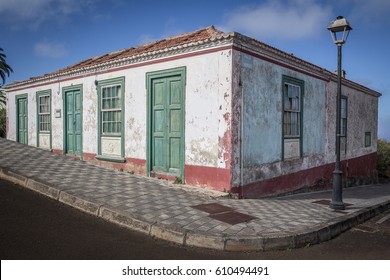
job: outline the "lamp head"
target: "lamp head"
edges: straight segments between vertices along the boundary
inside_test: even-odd
[[[331,22],[327,29],[329,30],[332,36],[332,38],[335,44],[340,45],[344,44],[346,41],[348,37],[349,33],[352,28],[347,20],[342,16],[338,16],[335,20]]]

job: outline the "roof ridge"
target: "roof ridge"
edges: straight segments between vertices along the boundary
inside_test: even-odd
[[[206,39],[212,39],[218,35],[224,34],[224,32],[217,29],[212,25],[192,31],[157,40],[140,45],[133,46],[128,48],[90,57],[79,61],[59,69],[47,74],[40,75],[35,77],[31,77],[27,80],[14,82],[10,85],[16,85],[21,83],[35,80],[49,76],[79,69],[111,61],[118,59],[121,59],[150,52],[161,50],[167,48],[179,46],[183,44],[199,41]]]

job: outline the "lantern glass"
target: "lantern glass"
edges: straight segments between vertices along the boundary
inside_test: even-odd
[[[349,23],[344,17],[340,16],[339,15],[336,20],[332,21],[328,27],[328,29],[330,32],[332,36],[332,38],[335,44],[344,44],[346,41],[348,37],[349,33],[352,28]]]

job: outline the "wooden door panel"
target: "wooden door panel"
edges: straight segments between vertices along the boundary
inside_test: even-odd
[[[168,173],[175,176],[181,177],[181,170],[183,170],[183,142],[183,97],[183,84],[181,75],[176,76],[154,78],[151,82],[151,126],[151,171],[158,172]]]
[[[17,100],[18,108],[18,142],[23,143],[21,144],[26,144],[28,143],[27,138],[28,140],[28,130],[27,126],[28,126],[27,106],[27,98],[21,98]]]

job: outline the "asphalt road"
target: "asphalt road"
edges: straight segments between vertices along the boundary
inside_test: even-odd
[[[88,259],[97,260],[101,259],[126,260],[145,259],[263,259],[269,260],[278,259],[288,260],[295,259],[327,260],[340,259],[354,260],[359,259],[390,259],[390,210],[344,233],[338,237],[328,242],[299,249],[269,252],[235,253],[185,247],[152,238],[139,233],[128,230],[77,210],[41,195],[0,179],[0,256],[1,260],[20,259],[60,260],[67,259]]]

